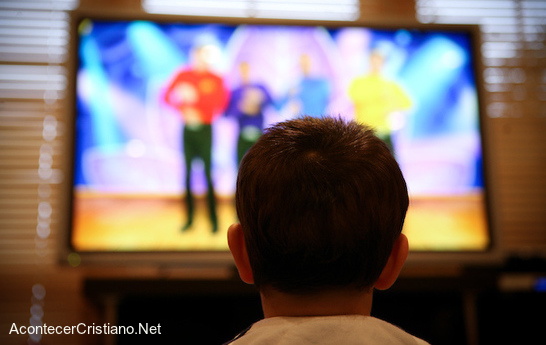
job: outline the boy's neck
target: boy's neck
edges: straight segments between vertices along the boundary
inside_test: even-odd
[[[314,294],[288,294],[269,288],[265,288],[260,291],[261,294],[262,306],[265,318],[281,316],[290,317],[319,316],[350,315],[364,315],[369,316],[371,312],[373,290],[367,291],[362,291],[351,289],[347,289],[331,290]]]

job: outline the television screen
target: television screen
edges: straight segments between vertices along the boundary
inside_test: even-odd
[[[390,146],[405,175],[411,200],[404,231],[408,235],[412,251],[485,251],[491,242],[488,223],[484,184],[478,89],[475,70],[476,59],[472,30],[441,27],[395,28],[344,26],[230,24],[133,20],[102,20],[87,18],[78,22],[72,200],[70,243],[73,250],[80,252],[172,252],[223,251],[227,250],[226,231],[230,224],[237,221],[234,205],[235,180],[240,159],[265,128],[276,122],[301,116],[338,116],[368,124]]]

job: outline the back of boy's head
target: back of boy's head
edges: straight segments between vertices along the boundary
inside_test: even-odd
[[[379,276],[401,231],[409,201],[405,180],[396,161],[385,144],[368,128],[354,122],[340,119],[305,117],[280,123],[269,128],[245,156],[241,163],[237,183],[236,202],[237,212],[245,237],[245,241],[255,283],[258,288],[267,286],[286,293],[311,293],[334,288],[353,287],[359,289],[371,288]]]

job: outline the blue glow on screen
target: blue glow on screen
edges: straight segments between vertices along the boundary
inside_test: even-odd
[[[238,67],[242,61],[250,62],[253,79],[266,87],[274,99],[274,105],[264,110],[267,124],[300,115],[295,109],[306,109],[304,102],[312,96],[294,101],[294,95],[305,79],[299,63],[302,54],[310,56],[313,78],[323,80],[321,93],[328,93],[325,114],[307,114],[354,117],[354,106],[348,96],[349,86],[354,79],[366,74],[370,68],[369,56],[373,50],[381,51],[385,59],[382,77],[396,84],[407,94],[411,107],[402,110],[404,119],[397,131],[392,134],[396,155],[407,177],[409,187],[417,194],[446,194],[468,193],[483,187],[481,176],[481,149],[477,92],[474,77],[470,36],[465,33],[409,30],[378,30],[362,28],[343,28],[327,29],[318,27],[242,26],[207,24],[159,23],[144,21],[88,21],[80,25],[78,62],[75,186],[101,191],[144,192],[179,192],[183,176],[180,133],[182,126],[181,115],[163,102],[162,95],[168,82],[176,71],[192,63],[192,46],[200,43],[215,46],[212,67],[215,73],[221,75],[228,89],[234,89],[240,81]],[[217,176],[235,176],[237,163],[232,158],[238,129],[232,119],[220,114],[214,125],[215,141],[213,163],[219,191],[228,194],[233,192],[234,182]],[[433,185],[420,168],[424,166],[440,170],[445,177]]]

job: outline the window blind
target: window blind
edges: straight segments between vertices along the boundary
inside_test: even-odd
[[[486,93],[486,124],[491,156],[489,167],[493,180],[491,185],[495,217],[502,243],[508,252],[517,252],[529,255],[546,253],[546,213],[544,209],[546,202],[546,44],[546,2],[541,0],[416,0],[416,16],[419,21],[426,23],[474,24],[480,25],[484,70],[482,76]]]
[[[0,265],[31,264],[38,262],[53,262],[55,258],[55,228],[58,216],[59,186],[64,176],[61,166],[62,138],[64,132],[62,107],[67,83],[67,72],[64,66],[67,56],[69,33],[69,11],[77,6],[78,0],[34,1],[0,1],[0,219]]]
[[[359,0],[340,0],[336,1],[324,0],[248,0],[231,1],[211,0],[142,0],[142,5],[145,11],[152,13],[175,14],[205,16],[238,17],[270,18],[287,19],[349,21],[358,19],[359,15]]]

